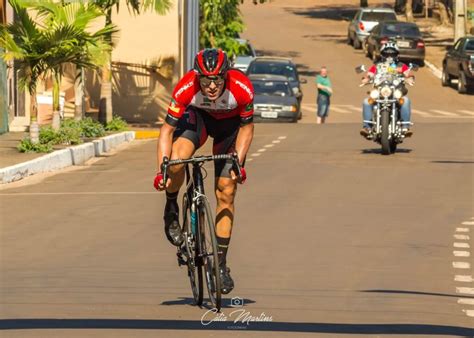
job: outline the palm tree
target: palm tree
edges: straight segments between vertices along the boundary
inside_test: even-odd
[[[112,103],[112,85],[111,81],[112,77],[111,68],[111,63],[109,62],[102,67],[102,78],[100,95],[99,116],[100,120],[104,123],[111,121],[113,116]],[[130,12],[136,15],[143,11],[152,10],[161,15],[164,15],[171,8],[172,0],[144,0],[141,2],[138,0],[126,0],[126,4]],[[93,0],[93,3],[100,7],[106,18],[106,25],[112,24],[112,11],[114,7],[119,11],[119,6],[120,0]],[[106,38],[110,45],[113,46],[112,40],[112,36],[110,33]],[[111,54],[109,60],[112,60]]]
[[[104,38],[113,34],[116,30],[114,26],[109,24],[93,33],[89,33],[88,29],[93,20],[103,15],[100,9],[93,4],[80,2],[71,2],[64,4],[58,3],[51,0],[34,3],[33,8],[37,10],[44,24],[45,30],[45,34],[49,43],[48,50],[44,56],[45,61],[52,76],[53,82],[53,129],[59,129],[59,91],[65,63],[71,63],[75,65],[77,69],[85,68],[89,68],[93,69],[108,63],[111,47]]]
[[[26,88],[30,95],[30,138],[33,143],[39,143],[39,130],[37,120],[37,107],[36,92],[38,80],[47,72],[47,66],[42,56],[46,52],[47,40],[43,30],[31,18],[28,14],[26,8],[22,7],[18,0],[8,0],[16,14],[16,19],[14,23],[6,25],[0,25],[0,45],[5,51],[0,55],[6,62],[15,60],[22,71],[20,81],[21,87]]]

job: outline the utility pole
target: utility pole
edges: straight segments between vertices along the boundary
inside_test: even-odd
[[[454,16],[454,40],[456,41],[460,38],[466,35],[466,30],[465,32],[466,27],[466,16],[467,4],[467,0],[457,0],[455,1]]]

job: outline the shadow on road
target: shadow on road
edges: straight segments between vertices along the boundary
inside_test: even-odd
[[[304,16],[309,18],[316,19],[321,19],[342,21],[343,20],[352,19],[358,9],[357,7],[353,7],[354,5],[352,2],[352,4],[332,6],[319,6],[316,8],[290,8],[292,7],[285,8],[286,11],[296,15]]]
[[[449,297],[462,298],[472,298],[469,296],[465,296],[457,294],[453,295],[449,294],[435,293],[416,291],[400,290],[390,290],[377,289],[373,290],[362,290],[359,292],[374,293],[384,293],[405,294],[421,295],[436,296]]]
[[[474,329],[465,327],[424,324],[358,324],[291,322],[251,322],[247,325],[241,322],[225,321],[215,321],[205,326],[198,320],[158,320],[116,319],[55,319],[39,318],[37,319],[8,319],[0,320],[0,330],[45,329],[134,329],[141,330],[145,329],[154,330],[227,330],[235,328],[247,331],[278,332],[292,332],[346,334],[394,334],[417,335],[449,335],[470,337],[474,335]]]
[[[363,149],[361,152],[361,154],[367,155],[372,154],[378,154],[378,155],[382,154],[381,148],[374,148],[370,149]],[[412,149],[402,148],[397,148],[396,152],[394,153],[408,153],[412,152]]]
[[[288,58],[299,57],[301,53],[296,51],[273,50],[260,49],[258,49],[257,52],[260,55],[264,56],[283,57]]]
[[[474,164],[474,161],[462,161],[444,160],[439,160],[437,161],[431,161],[431,163],[451,164]]]
[[[310,68],[306,65],[302,64],[296,64],[299,76],[303,76],[314,77],[319,74],[319,71],[314,70]]]
[[[179,299],[166,301],[162,302],[161,305],[169,306],[170,305],[186,305],[197,306],[195,305],[194,304],[194,299],[189,297],[180,297]],[[227,298],[222,300],[221,308],[234,308],[231,304],[232,300]],[[249,299],[244,298],[246,299],[243,299],[243,304],[251,304],[256,303],[256,301]],[[206,303],[202,305],[203,308],[210,309],[213,307],[208,305],[211,305]]]
[[[305,38],[310,39],[313,41],[327,41],[334,42],[338,44],[347,44],[348,39],[346,35],[334,34],[313,34],[311,35],[304,35],[301,37]]]

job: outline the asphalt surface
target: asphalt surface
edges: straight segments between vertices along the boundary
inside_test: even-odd
[[[246,32],[258,49],[300,53],[294,58],[311,72],[324,62],[331,70],[336,92],[333,103],[341,112],[332,111],[329,125],[314,125],[310,110],[300,124],[258,124],[247,164],[249,181],[239,188],[235,224],[228,260],[237,287],[225,299],[223,312],[228,321],[206,322],[216,317],[191,304],[191,292],[184,268],[178,268],[174,250],[164,236],[161,218],[165,194],[153,191],[156,141],[137,141],[123,150],[85,166],[28,179],[0,190],[1,239],[0,248],[0,337],[202,337],[228,335],[239,337],[368,336],[474,336],[474,287],[470,249],[473,245],[473,120],[467,117],[449,116],[442,118],[414,114],[415,134],[393,156],[382,156],[377,145],[362,139],[358,134],[360,115],[355,109],[363,97],[352,68],[365,60],[362,55],[335,39],[306,38],[305,35],[342,35],[346,23],[334,20],[321,20],[297,14],[282,1],[275,1],[272,6],[243,7],[243,11],[249,28]],[[442,88],[426,69],[421,69],[412,96],[418,110],[437,116],[431,109],[466,115],[458,110],[472,110],[471,97],[458,95],[454,90]],[[252,316],[273,321],[242,323],[235,311],[246,311]],[[309,106],[314,100],[314,84],[305,86],[305,103]],[[231,297],[242,297],[244,308],[231,307]],[[212,192],[211,180],[207,179],[207,192]],[[267,29],[275,33],[264,39]],[[206,168],[211,178],[214,172],[210,166]],[[208,144],[202,152],[211,151]]]

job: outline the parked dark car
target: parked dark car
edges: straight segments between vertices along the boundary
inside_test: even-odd
[[[395,12],[389,8],[360,8],[356,13],[354,17],[350,22],[348,28],[348,43],[352,45],[356,49],[360,49],[364,41],[368,36],[373,28],[378,24],[383,21],[393,21],[397,20]]]
[[[425,54],[425,45],[420,31],[417,25],[413,23],[394,21],[388,21],[381,23],[374,28],[367,39],[365,48],[367,56],[371,57],[373,61],[378,61],[380,58],[380,50],[381,46],[390,40],[395,40],[400,50],[399,59],[405,61],[415,61],[422,65],[424,64]]]
[[[443,61],[442,84],[444,86],[449,86],[452,79],[457,78],[458,80],[458,84],[457,88],[459,93],[466,93],[470,87],[474,87],[474,36],[467,36],[457,40],[453,47],[448,47]]]
[[[292,90],[298,101],[298,111],[300,111],[300,107],[303,96],[303,93],[301,89],[301,84],[308,82],[304,79],[300,79],[297,71],[296,66],[291,60],[287,58],[267,57],[256,57],[250,64],[247,70],[247,75],[260,74],[265,74],[274,75],[285,76],[290,84]]]
[[[298,101],[291,88],[290,83],[285,76],[269,75],[255,75],[248,75],[254,87],[254,122],[275,122],[279,121],[284,122],[296,122],[299,117]]]

